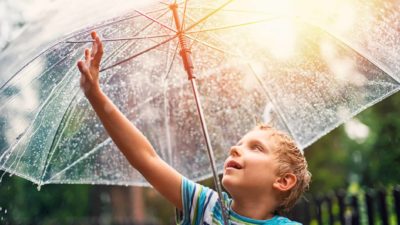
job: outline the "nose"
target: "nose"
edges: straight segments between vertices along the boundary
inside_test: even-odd
[[[230,156],[236,156],[236,157],[241,155],[241,151],[240,147],[235,145],[236,146],[232,146],[230,149]]]

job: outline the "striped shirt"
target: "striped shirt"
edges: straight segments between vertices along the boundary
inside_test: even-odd
[[[181,191],[182,194],[183,208],[181,212],[177,213],[177,225],[223,225],[223,218],[221,208],[218,199],[218,194],[213,190],[187,179],[188,178],[183,177]],[[224,202],[229,212],[229,219],[230,225],[301,225],[300,223],[292,221],[285,217],[279,216],[274,216],[273,218],[266,220],[257,220],[245,217],[238,214],[233,211],[230,206],[233,200],[224,192],[223,194]]]

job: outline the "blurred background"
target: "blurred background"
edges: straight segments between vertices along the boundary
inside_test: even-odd
[[[313,174],[311,187],[308,193],[288,215],[288,216],[308,224],[400,224],[399,214],[400,204],[400,131],[400,94],[398,93],[368,109],[324,137],[305,150],[305,155],[309,163],[310,170]],[[156,192],[149,188],[117,186],[85,185],[45,185],[39,191],[34,184],[21,178],[0,172],[0,224],[161,224],[174,224],[174,208]],[[43,15],[43,7],[53,0],[0,0],[0,52],[5,51],[12,41],[25,29],[26,25]],[[209,186],[213,185],[211,180],[205,180],[203,183]]]

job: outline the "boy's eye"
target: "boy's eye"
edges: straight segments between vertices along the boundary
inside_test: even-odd
[[[263,151],[263,147],[260,145],[256,145],[252,148],[259,151]]]

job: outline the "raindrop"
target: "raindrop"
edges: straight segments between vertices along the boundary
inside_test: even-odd
[[[5,209],[4,213],[7,214],[7,209]]]
[[[18,140],[23,136],[25,132],[24,132],[20,134],[16,137],[16,140]]]
[[[38,191],[42,190],[41,189],[41,185],[38,185],[37,188]]]
[[[0,207],[0,212],[2,209],[2,207]]]

